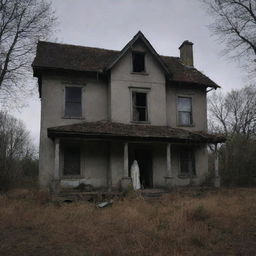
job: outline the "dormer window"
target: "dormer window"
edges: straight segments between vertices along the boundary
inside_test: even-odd
[[[132,54],[133,68],[133,72],[145,72],[145,53],[141,52],[133,52]]]

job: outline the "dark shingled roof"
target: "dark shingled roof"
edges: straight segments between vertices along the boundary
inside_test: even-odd
[[[32,65],[33,67],[35,76],[39,76],[40,70],[45,69],[52,69],[76,71],[89,72],[97,72],[104,73],[106,69],[119,55],[121,51],[108,50],[104,49],[80,46],[71,45],[40,41],[38,43],[36,56]],[[161,59],[166,66],[168,70],[172,75],[171,80],[177,82],[184,82],[204,85],[209,87],[218,88],[219,86],[209,78],[194,68],[183,65],[178,57],[174,57],[160,56]]]
[[[141,125],[132,125],[128,124],[116,123],[105,121],[101,121],[97,122],[83,122],[69,125],[53,127],[48,129],[48,137],[77,137],[92,138],[115,139],[120,139],[160,141],[188,142],[194,143],[198,142],[213,143],[218,143],[225,142],[226,138],[221,135],[217,135],[209,134],[205,132],[193,132],[182,129],[165,126]]]

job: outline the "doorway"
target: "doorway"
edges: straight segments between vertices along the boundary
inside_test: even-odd
[[[153,182],[152,161],[152,152],[151,148],[147,145],[143,145],[131,144],[129,146],[129,176],[130,174],[130,169],[132,164],[134,160],[137,160],[139,166],[140,174],[140,180],[142,189],[149,188],[153,188]]]

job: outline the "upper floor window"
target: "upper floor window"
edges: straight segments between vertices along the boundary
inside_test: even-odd
[[[148,117],[147,102],[147,93],[143,92],[139,92],[133,91],[132,94],[133,113],[133,121],[148,121]]]
[[[145,72],[145,53],[141,52],[133,52],[132,55],[133,71],[134,72]]]
[[[81,117],[82,115],[82,88],[80,87],[66,87],[65,90],[65,116],[68,117]]]
[[[192,98],[190,97],[178,97],[178,124],[181,125],[188,126],[192,125]]]
[[[195,157],[194,150],[192,149],[183,149],[180,153],[180,174],[183,176],[194,176],[196,175],[195,162]]]

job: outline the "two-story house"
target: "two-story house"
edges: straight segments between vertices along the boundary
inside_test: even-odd
[[[199,185],[204,179],[208,171],[208,159],[207,144],[223,142],[224,138],[207,133],[207,101],[206,96],[208,91],[220,87],[193,67],[193,43],[185,40],[180,47],[180,57],[160,56],[141,32],[138,32],[128,44],[120,51],[45,42],[39,41],[37,49],[37,54],[33,64],[34,76],[38,77],[39,91],[41,102],[41,124],[39,173],[41,186],[46,187],[52,184],[58,184],[62,187],[75,187],[81,183],[90,184],[96,189],[118,189],[129,182],[131,164],[136,159],[140,169],[140,179],[144,188],[153,188],[192,185]]]

